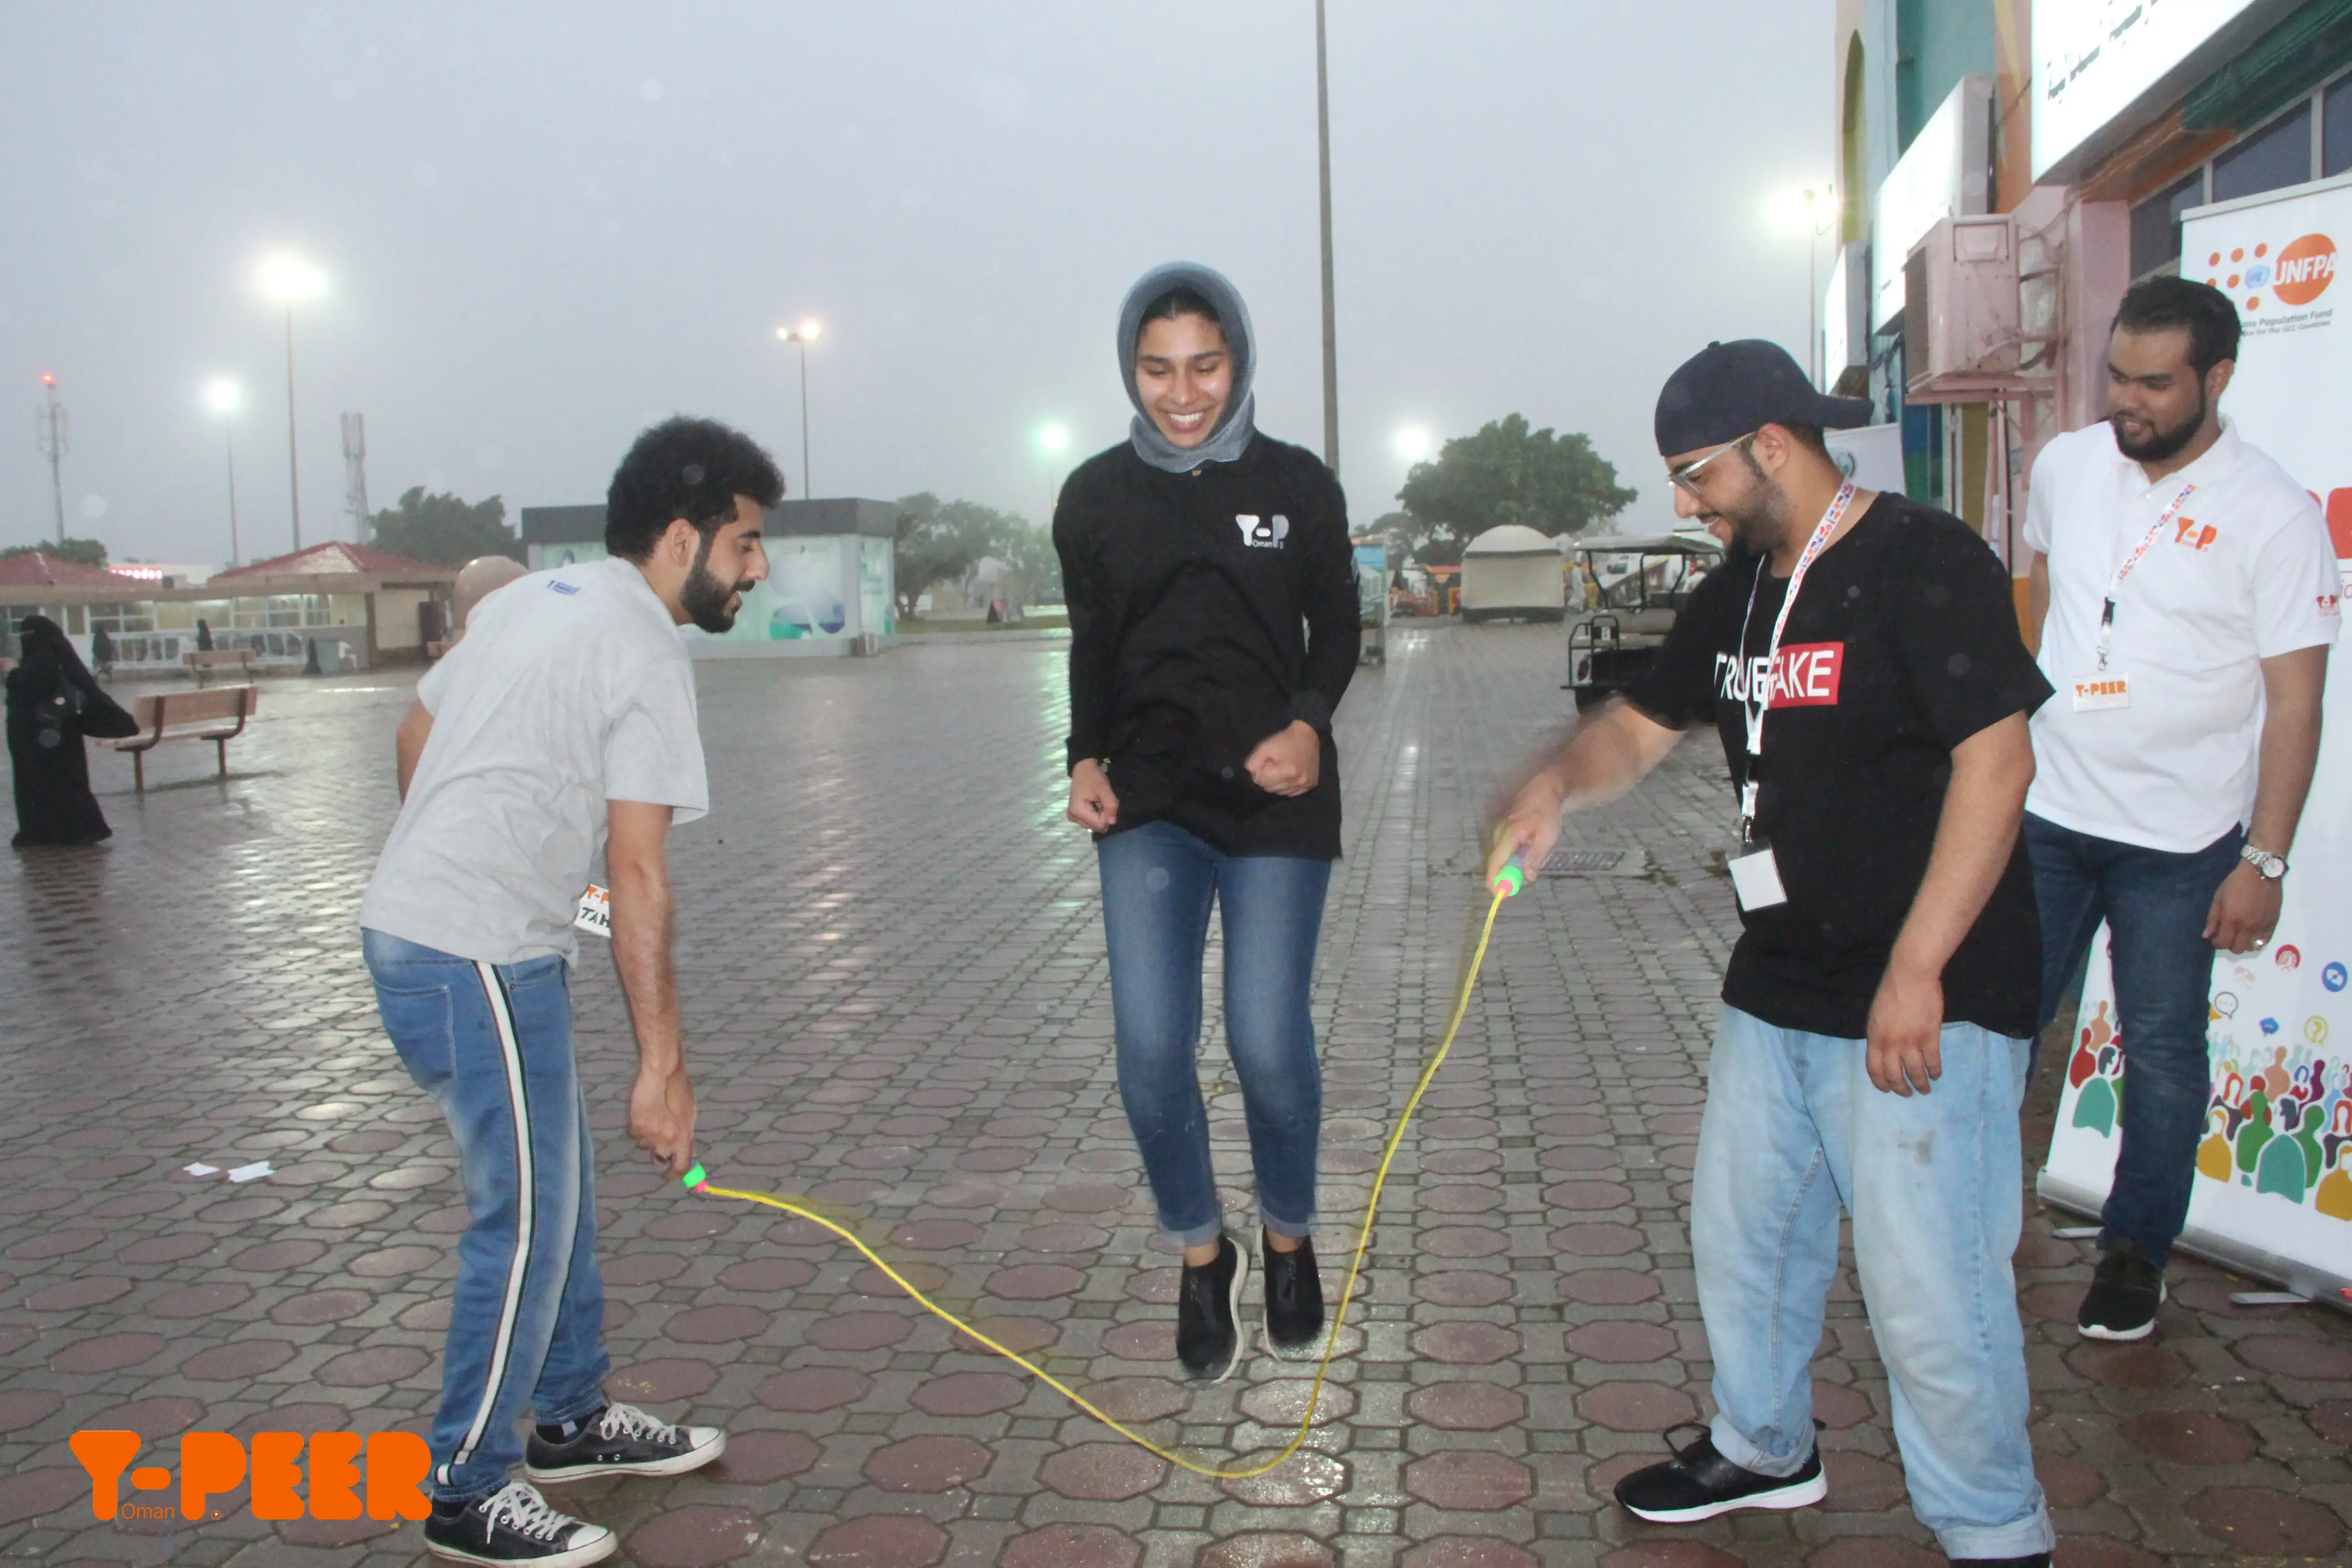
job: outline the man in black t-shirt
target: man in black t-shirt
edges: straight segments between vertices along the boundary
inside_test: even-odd
[[[1560,814],[1628,791],[1697,722],[1714,723],[1731,769],[1725,853],[1744,926],[1727,973],[1693,1189],[1693,1247],[1718,1411],[1706,1436],[1618,1484],[1617,1500],[1642,1519],[1681,1523],[1745,1508],[1796,1509],[1826,1496],[1812,1421],[1810,1363],[1837,1263],[1839,1208],[1850,1210],[1864,1300],[1890,1379],[1894,1423],[1916,1511],[1956,1563],[2047,1563],[2053,1538],[2027,1436],[2029,1394],[2011,1261],[2021,1226],[2020,1106],[2039,998],[2039,941],[2030,869],[2017,836],[2032,764],[2026,719],[2051,693],[2020,637],[2007,574],[1977,536],[1951,516],[1845,483],[1821,431],[1864,422],[1867,404],[1820,395],[1784,350],[1749,341],[1713,344],[1677,371],[1660,397],[1655,426],[1680,515],[1731,527],[1734,559],[1698,587],[1650,671],[1549,755],[1511,804],[1496,838],[1489,876],[1515,848],[1535,868],[1559,836]]]

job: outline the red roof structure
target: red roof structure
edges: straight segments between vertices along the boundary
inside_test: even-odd
[[[316,575],[366,575],[381,577],[424,575],[438,579],[454,575],[453,570],[361,544],[330,542],[281,556],[260,561],[215,574],[213,582],[247,578]]]
[[[0,557],[0,587],[120,587],[131,581],[101,567],[93,566],[37,552]]]

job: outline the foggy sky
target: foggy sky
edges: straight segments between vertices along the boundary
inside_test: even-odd
[[[327,293],[295,314],[303,540],[346,536],[338,413],[366,414],[373,506],[417,483],[522,506],[598,500],[633,433],[673,410],[718,416],[755,434],[803,489],[796,366],[774,328],[813,314],[825,328],[809,360],[815,494],[892,497],[926,488],[1041,518],[1067,464],[1121,437],[1129,414],[1109,342],[1122,292],[1150,265],[1181,256],[1226,270],[1248,299],[1260,337],[1260,428],[1321,447],[1312,7],[1308,0],[588,4],[206,5],[9,0],[0,27],[0,545],[49,536],[50,483],[31,429],[41,372],[56,372],[74,424],[65,476],[68,531],[145,559],[217,563],[228,556],[221,424],[201,399],[216,375],[242,384],[236,470],[245,557],[289,547],[284,319],[255,282],[266,254],[294,251],[328,275]],[[1508,412],[1590,435],[1642,495],[1623,522],[1663,525],[1670,510],[1649,436],[1654,395],[1670,368],[1712,337],[1773,336],[1802,356],[1805,246],[1765,217],[1769,193],[1830,174],[1831,6],[1720,0],[1330,0],[1330,62],[1343,478],[1360,523],[1394,507],[1401,426],[1459,436]],[[1074,436],[1058,463],[1035,440],[1055,421]]]

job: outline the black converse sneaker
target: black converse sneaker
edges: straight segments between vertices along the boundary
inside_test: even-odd
[[[719,1458],[725,1452],[725,1434],[718,1428],[666,1425],[631,1405],[614,1403],[583,1421],[568,1439],[556,1435],[560,1429],[538,1426],[526,1443],[525,1473],[534,1481],[550,1486],[604,1476],[670,1476],[697,1469]]]
[[[583,1568],[612,1555],[618,1545],[614,1533],[608,1528],[571,1518],[551,1508],[530,1484],[513,1481],[499,1490],[465,1502],[436,1501],[423,1529],[430,1553],[442,1559],[498,1568],[524,1564],[528,1568]]]
[[[2120,1237],[2101,1255],[2092,1284],[2080,1307],[2077,1321],[2078,1331],[2085,1337],[2114,1341],[2137,1341],[2148,1335],[2154,1328],[2158,1310],[2167,1296],[2162,1270],[2150,1263],[2137,1245]]]
[[[1219,1237],[1217,1258],[1204,1267],[1183,1266],[1180,1288],[1177,1346],[1181,1362],[1193,1377],[1222,1383],[1240,1362],[1241,1340],[1237,1325],[1239,1304],[1247,1271],[1246,1256],[1228,1237]]]
[[[1265,1271],[1265,1332],[1269,1346],[1276,1353],[1315,1345],[1322,1332],[1325,1321],[1325,1303],[1311,1237],[1289,1252],[1277,1251],[1268,1242],[1264,1245],[1264,1265]]]
[[[1617,1483],[1614,1493],[1617,1502],[1643,1520],[1664,1523],[1695,1522],[1736,1510],[1751,1509],[1790,1510],[1820,1502],[1826,1495],[1826,1481],[1817,1448],[1796,1473],[1786,1477],[1767,1477],[1731,1463],[1717,1449],[1707,1430],[1685,1422],[1667,1430],[1673,1459],[1631,1473]],[[1678,1450],[1672,1449],[1672,1435],[1687,1427],[1702,1432],[1696,1442]]]

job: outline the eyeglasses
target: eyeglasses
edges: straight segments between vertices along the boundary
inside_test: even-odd
[[[1681,468],[1669,470],[1667,477],[1671,484],[1682,489],[1695,497],[1698,496],[1697,477],[1701,469],[1734,449],[1744,447],[1760,433],[1760,429],[1735,440],[1713,452]]]

